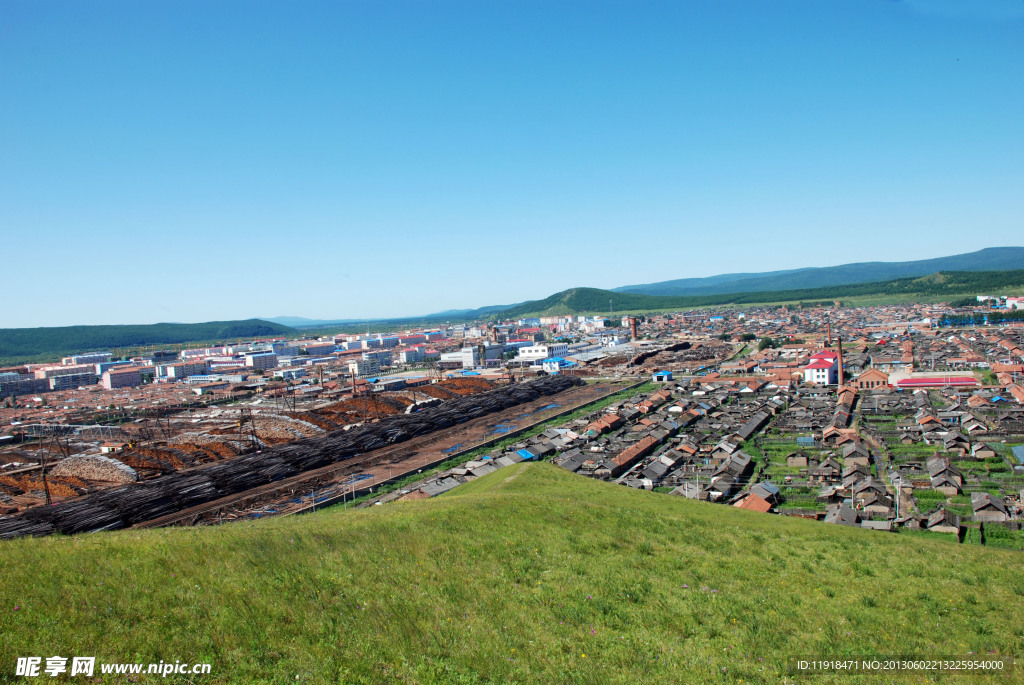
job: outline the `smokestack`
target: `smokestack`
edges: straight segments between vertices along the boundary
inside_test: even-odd
[[[841,338],[837,338],[838,347],[837,351],[838,359],[838,386],[842,386],[844,382],[844,367],[842,345]]]
[[[636,317],[630,317],[630,321],[631,335],[633,340],[637,340],[638,338],[637,325],[637,321]]]
[[[832,339],[831,322],[830,317],[827,321],[827,340],[826,347],[831,349],[832,343]]]

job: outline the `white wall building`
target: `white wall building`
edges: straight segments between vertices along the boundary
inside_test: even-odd
[[[544,343],[520,348],[518,352],[517,361],[524,361],[537,362],[552,357],[563,357],[568,355],[569,346],[565,343]]]

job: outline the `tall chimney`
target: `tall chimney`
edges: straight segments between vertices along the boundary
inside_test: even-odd
[[[838,362],[838,386],[842,386],[844,382],[844,367],[842,345],[841,337],[837,339],[838,346],[837,350]]]
[[[827,320],[827,340],[826,347],[831,349],[832,344],[832,340],[831,321],[829,317]]]
[[[632,340],[637,340],[638,338],[637,325],[637,321],[636,317],[630,317],[630,324]]]

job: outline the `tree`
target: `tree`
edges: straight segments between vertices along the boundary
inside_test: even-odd
[[[776,348],[776,341],[769,337],[761,338],[758,344],[758,350],[762,351],[768,348]]]

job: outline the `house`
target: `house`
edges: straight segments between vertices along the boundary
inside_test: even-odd
[[[870,478],[870,472],[868,467],[863,464],[854,464],[844,468],[842,472],[842,482],[844,486],[851,486],[855,483]]]
[[[663,370],[664,371],[659,371],[653,374],[652,379],[655,382],[663,383],[665,382],[669,382],[673,380],[673,375],[671,371]]]
[[[880,481],[871,477],[857,482],[852,485],[853,497],[855,501],[862,501],[868,498],[872,495],[880,495],[887,496],[887,491],[885,485]]]
[[[984,443],[977,443],[972,446],[971,453],[974,458],[980,460],[998,456],[994,448],[988,444]]]
[[[754,484],[750,489],[750,493],[755,495],[768,502],[773,502],[777,501],[779,493],[779,487],[772,483],[767,481]]]
[[[772,507],[771,503],[767,501],[758,495],[751,492],[733,504],[733,506],[740,508],[763,513],[767,513]]]
[[[860,443],[854,444],[847,444],[843,449],[842,453],[845,467],[860,465],[867,467],[870,463],[870,453],[866,446]]]
[[[848,491],[841,486],[835,485],[825,485],[816,497],[817,502],[828,504],[838,504],[849,497]]]
[[[823,522],[828,523],[858,527],[860,519],[856,511],[846,503],[829,506]]]
[[[941,508],[921,521],[921,528],[935,532],[941,532],[958,534],[960,530],[960,520],[958,515],[943,508]]]
[[[837,483],[841,478],[842,467],[834,458],[828,457],[825,461],[821,462],[817,467],[809,469],[808,474],[809,482],[826,483]]]
[[[700,488],[698,484],[692,481],[689,481],[682,484],[668,494],[686,497],[689,499],[706,499],[707,497],[706,493]]]
[[[860,499],[861,510],[868,514],[874,516],[880,516],[888,518],[892,512],[894,502],[893,497],[873,491]]]
[[[721,476],[714,481],[707,489],[708,498],[712,501],[717,501],[725,499],[732,493],[736,486],[735,480],[730,476]]]
[[[970,435],[975,435],[989,432],[988,431],[987,426],[982,422],[973,416],[970,418],[965,420],[961,425],[961,429]]]
[[[1007,511],[1003,500],[986,492],[974,492],[971,496],[971,502],[975,520],[990,522],[1000,522],[1008,520],[1010,517]]]
[[[963,480],[962,474],[950,464],[948,459],[938,456],[928,458],[927,468],[933,489],[949,496],[954,496],[960,492]]]
[[[811,356],[808,365],[804,367],[802,374],[805,383],[814,383],[820,385],[832,385],[838,383],[838,356],[829,350],[824,350]]]
[[[961,456],[965,456],[968,452],[970,448],[970,443],[968,439],[955,431],[951,431],[943,437],[943,448],[948,452]]]
[[[803,468],[808,466],[808,457],[806,453],[802,451],[797,451],[791,453],[786,456],[786,462],[788,467],[795,468],[799,467]]]
[[[882,370],[873,368],[865,371],[857,376],[855,380],[851,382],[851,386],[859,390],[864,390],[883,389],[887,387],[889,382],[889,375]]]

